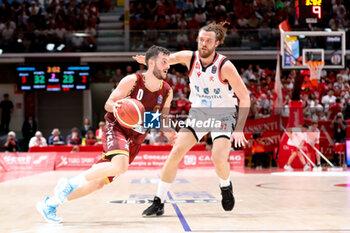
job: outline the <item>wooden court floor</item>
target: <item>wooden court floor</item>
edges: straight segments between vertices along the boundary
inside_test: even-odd
[[[0,233],[60,233],[125,232],[130,233],[137,232],[142,233],[151,232],[267,232],[350,232],[350,172],[324,172],[320,173],[306,172],[288,172],[280,171],[272,172],[264,170],[260,173],[254,172],[231,172],[236,200],[235,209],[231,212],[224,212],[220,203],[214,200],[221,200],[217,177],[212,169],[198,169],[194,170],[179,170],[176,182],[172,185],[169,195],[169,200],[198,200],[209,199],[214,201],[209,203],[181,203],[165,204],[165,215],[157,218],[142,218],[141,213],[149,204],[112,204],[107,201],[120,200],[151,199],[156,191],[160,170],[135,171],[131,170],[103,189],[84,198],[66,203],[58,209],[58,214],[65,221],[61,224],[46,224],[35,208],[36,202],[43,199],[45,195],[51,195],[54,187],[59,178],[63,176],[68,177],[78,174],[79,171],[65,171],[45,172],[7,181],[0,183]]]

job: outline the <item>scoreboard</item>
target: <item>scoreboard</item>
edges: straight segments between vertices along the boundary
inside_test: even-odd
[[[322,4],[323,0],[295,0],[295,2],[296,14],[300,24],[305,24],[303,23],[310,24],[318,23],[322,22],[323,12]]]
[[[89,88],[90,66],[78,66],[56,65],[44,65],[42,66],[21,66],[17,67],[17,78],[18,89],[24,91],[37,90],[58,91],[85,90]]]

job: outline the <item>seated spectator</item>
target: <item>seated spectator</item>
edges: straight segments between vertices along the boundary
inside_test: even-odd
[[[31,138],[29,144],[29,148],[36,146],[38,147],[47,146],[47,142],[45,138],[43,137],[41,132],[39,131],[38,130],[35,134],[35,136]]]
[[[65,143],[63,138],[60,134],[60,132],[58,128],[54,128],[51,135],[48,140],[48,144],[51,145],[63,145]]]
[[[5,144],[4,143],[5,151],[6,152],[14,152],[18,151],[18,140],[16,139],[16,135],[14,131],[10,131],[8,134],[7,140]]]
[[[84,119],[84,124],[81,128],[80,130],[81,136],[82,137],[86,137],[87,131],[92,130],[93,130],[92,125],[91,127],[90,120],[87,118]]]
[[[99,128],[95,131],[95,135],[98,143],[99,142],[100,142],[102,138],[103,129],[105,125],[105,122],[104,121],[100,121],[99,124]]]
[[[86,137],[85,136],[82,140],[82,144],[81,144],[82,146],[89,145],[95,145],[97,141],[93,131],[92,130],[88,130]]]
[[[75,128],[72,129],[71,134],[68,135],[66,141],[68,146],[69,145],[80,145],[81,143],[81,139],[79,135],[79,129],[75,127]]]
[[[156,136],[154,141],[154,145],[165,145],[170,143],[169,139],[165,136],[164,131],[160,131],[158,135]]]
[[[328,111],[328,110],[330,106],[331,105],[335,103],[336,97],[334,95],[334,91],[333,89],[329,89],[327,95],[323,96],[321,102],[324,106],[326,111]]]

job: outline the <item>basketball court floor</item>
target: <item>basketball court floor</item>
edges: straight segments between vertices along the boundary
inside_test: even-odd
[[[61,171],[23,174],[23,178],[19,174],[0,173],[0,178],[4,181],[0,182],[0,233],[42,233],[125,232],[129,233],[136,232],[144,233],[149,232],[277,232],[350,232],[350,172],[285,172],[281,170],[248,170],[241,172],[232,172],[231,177],[233,182],[236,204],[232,212],[224,212],[220,202],[221,198],[217,178],[213,169],[196,169],[194,170],[179,170],[176,181],[168,195],[170,202],[165,207],[165,215],[157,218],[142,218],[141,213],[150,204],[132,204],[137,200],[145,200],[152,199],[157,187],[160,170],[132,170],[120,177],[113,183],[87,197],[66,203],[58,209],[58,215],[64,219],[62,224],[47,224],[35,209],[36,202],[43,199],[45,195],[51,195],[55,185],[60,177],[68,177],[78,174],[80,171]],[[118,201],[123,200],[121,204],[109,203],[109,201]]]

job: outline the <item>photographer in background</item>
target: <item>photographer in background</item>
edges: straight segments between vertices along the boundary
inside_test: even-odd
[[[333,138],[334,144],[334,152],[335,150],[334,157],[334,161],[333,161],[336,165],[340,165],[341,157],[339,157],[339,153],[341,155],[345,155],[345,151],[342,149],[339,150],[339,146],[341,149],[342,147],[340,146],[346,142],[346,134],[347,124],[342,113],[340,111],[335,117],[333,120],[331,125],[334,129],[334,140]]]
[[[267,154],[265,150],[266,141],[261,137],[262,133],[260,132],[255,132],[252,137],[253,138],[252,151],[252,161],[253,165],[256,169],[260,169],[263,167],[267,167]]]
[[[17,152],[18,150],[18,140],[16,139],[16,135],[14,131],[10,131],[8,134],[8,137],[6,142],[4,146],[5,146],[5,152]]]

